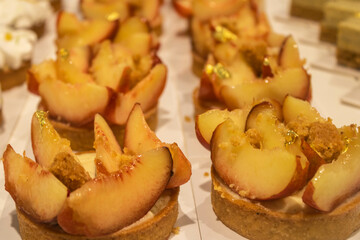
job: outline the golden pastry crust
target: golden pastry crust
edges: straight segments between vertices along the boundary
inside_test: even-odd
[[[294,213],[285,213],[272,210],[254,202],[240,198],[235,199],[219,185],[221,181],[212,167],[212,181],[211,198],[213,209],[218,218],[228,227],[239,234],[249,239],[256,240],[261,240],[265,239],[270,240],[286,239],[299,240],[336,240],[348,238],[355,231],[360,228],[360,194],[358,194],[345,203],[341,205],[331,212],[327,213],[323,213],[309,208],[305,211]]]
[[[6,71],[2,70],[0,70],[1,88],[3,90],[7,90],[20,85],[24,83],[26,80],[26,75],[27,71],[30,66],[30,62],[24,62],[22,66],[19,69]]]
[[[25,214],[21,210],[17,209],[17,214],[19,223],[20,233],[23,240],[151,240],[159,239],[158,240],[167,239],[171,233],[178,215],[178,202],[179,188],[175,188],[173,189],[165,190],[151,211],[155,214],[153,217],[140,223],[121,230],[113,234],[99,237],[90,237],[70,235],[66,233],[57,225],[40,224],[33,221]]]

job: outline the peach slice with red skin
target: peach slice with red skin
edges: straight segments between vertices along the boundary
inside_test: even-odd
[[[263,111],[268,111],[272,113],[273,115],[277,117],[278,120],[282,122],[283,118],[282,107],[280,103],[272,99],[264,99],[258,103],[253,105],[247,117],[245,127],[246,130],[250,128],[254,128],[256,125],[256,121],[258,114],[265,112]]]
[[[343,200],[352,195],[360,189],[360,177],[359,173],[360,169],[360,163],[357,158],[360,154],[360,137],[358,133],[355,138],[351,139],[351,141],[346,152],[341,154],[336,160],[331,163],[321,165],[311,180],[306,187],[302,199],[306,204],[318,210],[327,212],[331,211],[343,201]]]
[[[156,49],[155,42],[153,41],[153,37],[150,32],[150,29],[147,22],[143,19],[139,17],[132,17],[125,20],[121,25],[114,39],[114,43],[120,43],[129,49],[130,49],[133,54],[143,56],[150,53],[154,49]]]
[[[81,0],[80,4],[81,10],[85,17],[85,18],[92,19],[97,18],[111,20],[118,20],[121,22],[128,18],[130,14],[130,9],[129,5],[126,1],[110,0],[105,1],[93,0]]]
[[[122,161],[121,162],[123,153],[111,129],[108,125],[104,118],[100,115],[96,113],[94,123],[94,132],[95,136],[94,147],[96,151],[96,155],[95,162],[98,176],[100,174],[110,175],[110,173],[118,171],[121,169]]]
[[[5,188],[10,194],[14,200],[17,207],[29,215],[33,220],[40,222],[49,222],[53,221],[61,210],[65,202],[67,195],[67,188],[51,173],[43,168],[35,162],[24,156],[17,154],[9,144],[3,156],[3,161],[5,177]]]
[[[124,147],[131,152],[137,154],[141,154],[151,149],[162,147],[166,147],[170,150],[173,161],[173,174],[170,179],[169,183],[167,184],[167,188],[172,188],[177,187],[185,183],[190,179],[191,173],[191,167],[190,163],[176,143],[169,144],[162,142],[150,128],[146,122],[144,115],[139,104],[136,104],[132,110],[130,114],[125,128],[124,143]]]
[[[249,141],[243,131],[236,126],[231,119],[228,119],[218,126],[213,134],[211,141],[211,157],[215,170],[228,186],[241,196],[251,199],[265,200],[281,198],[287,196],[300,189],[304,186],[306,180],[308,164],[305,157],[294,153],[285,147],[285,141],[281,134],[277,129],[275,116],[267,117],[270,114],[262,114],[258,116],[258,121],[260,125],[256,128],[262,136],[261,139],[260,148],[254,147]]]
[[[39,84],[44,81],[50,79],[56,79],[57,77],[57,71],[55,61],[51,60],[47,60],[37,65],[33,65],[28,69],[26,77],[28,90],[33,93],[37,95],[39,95],[38,88],[39,88]]]
[[[47,117],[47,112],[42,111],[38,111],[33,114],[31,125],[31,139],[33,152],[36,160],[43,168],[48,169],[50,168],[53,162],[56,155],[60,152],[65,152],[72,153],[72,149],[70,147],[70,141],[64,138],[61,138],[49,121]]]
[[[89,67],[90,51],[89,47],[74,47],[69,50],[67,49],[61,49],[57,51],[57,60],[47,60],[40,63],[36,65],[32,65],[27,72],[27,82],[28,90],[33,93],[39,95],[38,88],[40,83],[48,79],[56,79],[60,78],[67,82],[89,82],[93,81],[90,75],[85,74],[87,73]]]
[[[298,46],[293,37],[291,35],[287,37],[286,37],[283,42],[280,48],[280,51],[278,57],[278,63],[281,67],[286,68],[298,68],[303,66],[304,62],[304,61],[300,59],[299,50],[298,51]]]
[[[56,42],[58,48],[65,48],[69,49],[75,46],[82,46],[93,45],[107,39],[111,38],[115,32],[118,27],[118,21],[111,21],[100,19],[96,19],[80,21],[72,13],[61,12],[58,17],[57,24],[57,28],[58,38]],[[66,25],[70,23],[74,25],[70,28]]]
[[[167,68],[162,64],[157,64],[144,79],[143,79],[133,88],[129,92],[123,93],[118,93],[111,101],[105,115],[106,119],[113,123],[124,125],[135,103],[139,103],[144,112],[148,110],[155,106],[165,86],[167,73]]]
[[[67,233],[75,235],[85,235],[91,237],[109,234],[129,225],[142,217],[150,210],[166,187],[170,177],[172,166],[172,161],[170,153],[167,148],[158,148],[145,153],[140,156],[134,156],[132,162],[118,171],[106,176],[98,177],[86,183],[80,188],[71,193],[67,199],[65,205],[59,214],[57,219],[59,224]]]
[[[283,111],[284,121],[285,123],[289,123],[291,121],[296,120],[299,116],[300,115],[306,120],[311,122],[325,120],[325,119],[321,117],[317,110],[311,106],[309,102],[303,100],[289,95],[290,96],[286,96],[283,102],[283,108],[282,106]]]
[[[196,116],[195,121],[195,129],[196,135],[200,143],[206,148],[210,150],[210,143],[213,133],[218,125],[225,121],[226,119],[231,118],[244,132],[248,111],[249,110],[241,109],[237,109],[232,111],[224,110],[214,109],[206,112],[202,114]]]
[[[100,85],[109,87],[117,92],[127,90],[129,86],[128,80],[131,69],[134,65],[132,57],[132,53],[126,48],[119,44],[113,44],[107,40],[100,44],[99,49],[96,55],[92,61],[92,65],[90,71],[96,83]]]
[[[41,83],[39,87],[39,94],[43,100],[46,108],[52,116],[60,117],[61,119],[76,125],[82,125],[92,121],[96,113],[104,113],[105,110],[111,97],[111,91],[105,87],[97,85],[93,83],[83,83],[71,84],[56,80],[49,80]]]
[[[272,78],[266,79],[263,81],[258,81],[246,82],[233,86],[225,85],[221,87],[220,92],[221,98],[230,109],[241,108],[258,100],[264,98],[271,98],[281,103],[288,94],[298,98],[305,99],[308,97],[310,89],[310,79],[304,68],[289,68],[276,75]]]

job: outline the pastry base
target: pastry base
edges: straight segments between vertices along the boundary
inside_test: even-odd
[[[307,212],[293,213],[295,214],[277,212],[245,199],[235,199],[219,185],[221,181],[212,167],[212,187],[211,198],[213,209],[218,218],[228,227],[239,234],[249,239],[256,240],[281,240],[285,239],[300,240],[333,240],[346,239],[360,227],[360,194],[358,194],[348,202],[341,205],[329,213],[324,213],[314,210]]]
[[[170,235],[172,231],[178,215],[178,202],[179,188],[166,190],[159,199],[151,210],[156,216],[142,222],[136,223],[113,234],[99,237],[94,237],[76,236],[68,234],[61,229],[58,225],[51,226],[47,224],[35,223],[25,214],[21,210],[17,209],[17,214],[19,223],[20,233],[22,240],[160,240],[167,239]]]
[[[59,121],[53,118],[49,118],[49,120],[53,126],[60,136],[67,139],[71,142],[71,146],[72,150],[77,151],[87,151],[93,149],[94,138],[94,134],[93,123],[86,126],[80,127],[70,125],[70,124]],[[148,124],[151,129],[155,131],[157,124],[157,106],[156,108],[151,109],[145,113],[145,117]],[[117,140],[121,146],[123,146],[124,130],[125,130],[123,125],[116,125],[114,124],[110,126]]]
[[[336,44],[337,40],[337,28],[335,27],[330,27],[326,26],[323,24],[321,24],[320,35],[320,40],[323,41]]]
[[[1,70],[0,69],[1,89],[3,90],[7,90],[19,85],[23,84],[26,80],[26,75],[27,71],[30,66],[30,64],[29,62],[25,62],[22,67],[16,70],[5,71]]]
[[[345,66],[357,69],[360,69],[360,54],[339,48],[337,48],[337,55],[336,53],[338,63]]]
[[[311,8],[306,7],[299,5],[298,5],[293,1],[292,1],[290,9],[290,15],[293,16],[311,20],[318,21],[322,20],[323,18],[323,13],[322,11]]]

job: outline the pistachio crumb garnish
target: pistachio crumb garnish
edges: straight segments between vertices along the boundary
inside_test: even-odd
[[[111,13],[107,16],[107,20],[110,21],[114,21],[119,19],[120,17],[119,13],[117,12],[113,12]]]
[[[220,63],[218,63],[214,66],[208,63],[205,67],[205,70],[206,74],[210,75],[210,74],[214,73],[221,79],[227,79],[231,77],[231,75],[229,71]]]
[[[213,35],[216,40],[223,43],[230,41],[236,40],[237,38],[237,36],[232,32],[228,29],[222,26],[219,25],[215,27],[215,31]]]

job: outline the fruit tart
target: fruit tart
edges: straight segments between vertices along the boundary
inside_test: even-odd
[[[3,90],[19,85],[25,82],[26,76],[26,72],[30,66],[31,59],[37,38],[36,34],[30,30],[19,30],[13,29],[9,27],[4,26],[0,26],[0,72],[1,86]]]
[[[17,154],[9,144],[3,156],[3,161],[5,176],[5,188],[15,201],[21,237],[25,240],[36,239],[45,240],[75,239],[73,240],[108,239],[165,239],[169,237],[178,214],[178,204],[179,186],[188,181],[191,174],[191,168],[190,164],[175,143],[169,144],[161,142],[146,124],[140,106],[136,104],[126,127],[129,134],[126,141],[131,148],[121,148],[104,118],[96,114],[94,127],[95,137],[95,152],[73,153],[68,140],[60,137],[47,118],[47,112],[37,111],[33,116],[31,126],[32,146],[36,162],[23,155]],[[137,139],[136,135],[132,135],[131,127],[138,127],[148,133],[148,137]],[[139,141],[145,142],[146,147],[136,147],[141,145]]]
[[[88,150],[93,148],[93,141],[94,137],[92,129],[95,113],[101,113],[109,123],[121,143],[125,123],[134,104],[139,102],[152,129],[156,128],[157,103],[166,83],[167,68],[152,51],[140,53],[134,52],[129,48],[120,43],[112,43],[108,40],[92,48],[88,46],[81,46],[68,49],[62,48],[57,51],[57,59],[45,61],[37,65],[33,65],[29,70],[27,76],[28,89],[41,97],[40,109],[48,111],[50,120],[61,136],[70,139],[73,150]]]
[[[207,62],[203,70],[199,87],[195,89],[193,96],[196,115],[210,109],[216,108],[223,109],[231,109],[243,108],[263,98],[270,98],[282,102],[287,94],[303,99],[309,100],[311,97],[311,87],[310,76],[304,68],[304,60],[300,58],[298,47],[292,36],[278,38],[270,40],[275,44],[271,45],[263,44],[261,48],[257,43],[253,46],[249,43],[246,48],[242,48],[240,51],[229,45],[219,45],[213,55],[209,55]]]
[[[85,18],[90,19],[98,18],[111,20],[118,19],[121,23],[129,17],[136,16],[146,20],[148,22],[151,29],[159,35],[161,31],[162,20],[160,12],[160,8],[162,4],[162,0],[151,0],[143,1],[133,0],[129,1],[109,0],[81,0],[80,5],[81,11]]]
[[[273,100],[263,100],[245,110],[212,110],[197,117],[196,130],[200,141],[211,150],[212,174],[211,200],[213,209],[218,218],[232,230],[249,239],[346,239],[360,227],[360,196],[358,192],[360,184],[359,174],[360,170],[359,158],[360,148],[360,137],[359,128],[354,125],[337,128],[330,119],[323,118],[308,102],[288,95],[281,105]]]
[[[210,11],[206,12],[202,12],[202,8],[195,12],[196,1],[193,2],[194,12],[190,22],[190,28],[192,44],[193,58],[193,70],[195,74],[200,75],[209,53],[217,52],[216,48],[226,45],[232,45],[236,50],[246,47],[250,44],[253,46],[262,44],[267,41],[268,36],[271,32],[271,28],[266,17],[265,13],[261,10],[256,1],[235,1],[234,5],[227,5],[228,11],[218,13],[223,13],[222,15],[213,13]],[[226,6],[218,7],[216,12],[225,7]],[[200,1],[203,5],[207,1]],[[220,3],[228,1],[220,1]]]

